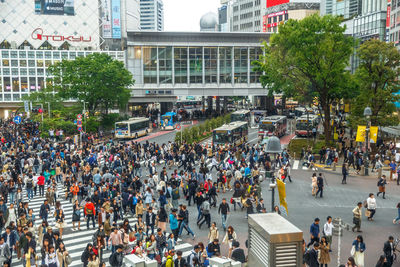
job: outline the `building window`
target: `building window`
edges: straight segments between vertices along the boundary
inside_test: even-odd
[[[159,70],[159,83],[162,84],[168,83],[172,83],[172,47],[168,46],[170,47],[159,47],[158,51],[159,55],[158,54]]]
[[[174,47],[174,67],[175,83],[187,83],[187,62],[188,56],[187,51],[187,47]]]
[[[143,63],[144,79],[144,83],[147,84],[156,84],[157,82],[157,48],[153,47],[144,47],[143,50]]]
[[[204,53],[205,73],[205,83],[217,83],[217,48],[215,47],[205,47],[204,49]]]
[[[247,83],[248,79],[248,51],[247,47],[242,47],[244,48],[235,48],[234,51],[234,79],[235,83]]]
[[[254,61],[259,60],[260,58],[263,54],[262,48],[260,47],[258,48],[250,48],[249,50],[249,54],[250,64]],[[260,77],[262,73],[253,71],[253,67],[251,64],[250,69],[250,83],[259,83],[259,77]]]
[[[220,78],[220,83],[232,83],[232,48],[230,47],[220,47],[219,50],[219,58]]]
[[[189,47],[189,55],[190,83],[199,84],[199,83],[203,83],[202,74],[202,47]]]

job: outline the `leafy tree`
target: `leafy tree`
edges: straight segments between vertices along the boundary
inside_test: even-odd
[[[53,87],[63,99],[75,99],[81,102],[87,102],[86,108],[92,116],[96,110],[101,110],[103,114],[108,114],[108,110],[116,106],[123,108],[128,102],[130,95],[130,91],[128,87],[134,84],[132,74],[125,68],[123,63],[117,60],[112,59],[109,55],[96,53],[83,57],[79,57],[74,60],[64,60],[56,64],[49,67],[49,70],[54,77],[51,80]]]
[[[371,125],[380,126],[397,125],[399,121],[397,116],[393,114],[396,110],[394,102],[399,101],[400,97],[396,94],[400,89],[400,85],[398,79],[400,76],[400,52],[394,47],[392,43],[387,43],[376,39],[372,39],[363,43],[358,50],[358,54],[360,61],[359,67],[357,69],[355,75],[356,80],[359,86],[359,92],[356,98],[352,101],[351,120],[355,126],[360,123],[365,124],[365,119],[363,113],[365,107],[369,106],[372,110]]]
[[[264,42],[265,56],[254,62],[255,70],[265,72],[260,78],[261,85],[270,87],[270,93],[275,92],[283,93],[287,97],[294,97],[300,101],[305,101],[309,103],[316,97],[320,111],[324,116],[323,125],[324,123],[325,139],[328,143],[331,139],[330,105],[336,100],[348,97],[353,91],[353,83],[350,73],[345,69],[348,65],[354,42],[352,38],[344,35],[345,27],[340,26],[341,21],[340,17],[312,15],[301,20],[290,20],[279,27],[279,33],[272,35],[269,44]]]
[[[44,88],[40,90],[29,94],[30,95],[25,95],[22,99],[27,101],[32,102],[33,105],[42,105],[44,110],[48,110],[48,103],[50,103],[50,108],[52,113],[57,110],[63,110],[62,99],[57,92],[53,91],[54,88],[49,84]]]

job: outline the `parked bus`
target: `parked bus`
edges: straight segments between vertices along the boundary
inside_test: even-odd
[[[138,138],[138,137],[146,135],[150,132],[151,132],[151,128],[149,126],[150,120],[151,119],[142,117],[138,117],[136,118],[130,118],[130,119],[126,121],[116,122],[115,125],[115,138],[123,139],[124,138]]]
[[[311,136],[312,134],[312,130],[314,127],[318,127],[319,123],[319,118],[317,115],[313,115],[311,114],[309,115],[304,115],[296,119],[296,127],[295,134],[298,136]]]
[[[252,110],[251,112],[252,116],[253,114],[254,122],[252,122],[258,126],[261,120],[265,117],[266,117],[268,112],[265,110]]]
[[[266,117],[260,122],[258,134],[259,132],[259,137],[262,139],[267,136],[274,136],[281,137],[285,135],[286,134],[287,126],[287,116],[275,115],[273,116]]]
[[[249,122],[250,120],[250,110],[239,110],[232,113],[231,114],[231,122],[240,121],[244,121]]]
[[[248,122],[238,121],[234,122],[232,122],[228,124],[225,124],[222,126],[213,130],[213,144],[227,144],[240,145],[247,142],[248,140]]]
[[[163,130],[173,130],[175,127],[176,122],[177,124],[177,117],[175,112],[168,112],[161,116],[161,126]]]

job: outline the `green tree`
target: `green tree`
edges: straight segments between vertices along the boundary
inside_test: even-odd
[[[400,52],[394,47],[392,43],[387,43],[376,39],[372,39],[363,43],[358,50],[358,54],[360,61],[359,67],[357,69],[355,75],[356,80],[359,86],[359,92],[352,102],[351,116],[351,120],[354,126],[361,123],[365,125],[365,119],[363,113],[365,107],[369,106],[372,110],[371,125],[380,126],[397,125],[399,122],[398,117],[393,113],[396,111],[395,102],[399,101],[399,95],[395,94],[400,90],[400,85],[398,79],[400,76]]]
[[[319,108],[324,117],[323,122],[326,142],[331,141],[330,106],[336,100],[348,97],[350,93],[354,91],[350,73],[345,69],[348,65],[354,41],[351,37],[344,35],[345,27],[339,26],[342,21],[340,17],[312,15],[301,20],[290,20],[279,27],[279,33],[272,35],[269,44],[264,42],[265,56],[254,62],[255,70],[265,72],[259,79],[262,85],[271,89],[269,93],[276,92],[284,93],[285,97],[294,97],[300,101],[306,101],[310,103],[315,97],[318,101]]]
[[[31,102],[33,106],[37,106],[42,105],[44,110],[48,110],[48,103],[50,103],[50,106],[51,112],[58,110],[58,111],[63,110],[62,99],[59,94],[58,94],[51,85],[52,84],[48,84],[45,88],[41,88],[43,89],[33,92],[28,95],[23,96],[23,100]],[[22,106],[24,105],[22,102]]]
[[[96,53],[83,57],[79,57],[74,60],[64,60],[49,67],[50,73],[55,77],[51,79],[53,87],[63,99],[75,99],[81,102],[87,102],[86,108],[92,116],[96,110],[100,110],[104,114],[108,114],[108,110],[116,106],[123,108],[128,102],[130,95],[130,91],[128,87],[133,85],[134,81],[130,72],[125,68],[123,63],[117,60],[112,59],[109,55]]]

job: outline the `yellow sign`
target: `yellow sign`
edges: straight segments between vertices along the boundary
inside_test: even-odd
[[[344,107],[344,112],[346,112],[346,113],[350,112],[350,104],[345,104]]]
[[[285,183],[279,179],[276,179],[277,186],[279,195],[280,205],[284,207],[286,207],[285,208],[288,215],[288,209],[286,199],[286,194]]]
[[[377,141],[378,127],[376,126],[371,126],[370,129],[370,143],[376,143]]]
[[[270,121],[262,121],[263,124],[272,124],[272,122]]]
[[[365,136],[366,126],[358,126],[356,138],[356,142],[365,142]]]
[[[356,142],[365,142],[365,136],[366,126],[358,126],[356,140]],[[376,143],[377,141],[378,127],[376,126],[371,126],[369,129],[369,135],[370,143]]]

